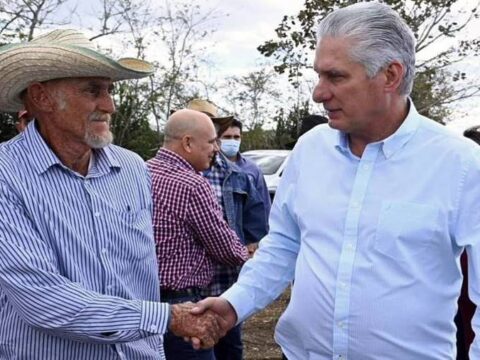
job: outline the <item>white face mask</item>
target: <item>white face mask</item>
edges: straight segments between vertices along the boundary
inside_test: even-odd
[[[228,139],[222,139],[221,142],[221,151],[228,157],[233,157],[237,155],[239,151],[241,142],[240,140]]]

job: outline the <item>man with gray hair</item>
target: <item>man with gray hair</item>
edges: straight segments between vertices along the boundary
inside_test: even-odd
[[[410,97],[414,75],[415,38],[405,23],[389,6],[375,2],[355,4],[332,12],[320,23],[314,67],[319,79],[312,96],[315,101],[323,104],[329,119],[328,125],[319,125],[301,138],[292,153],[278,189],[271,213],[269,234],[262,240],[255,256],[244,265],[237,283],[218,298],[207,298],[191,311],[198,313],[212,308],[233,326],[264,307],[279,295],[295,276],[290,303],[278,323],[275,337],[288,359],[434,360],[455,358],[455,326],[453,320],[462,281],[459,258],[464,248],[469,256],[470,298],[479,304],[480,218],[480,153],[477,146],[418,113]],[[479,341],[475,340],[470,352],[470,358],[480,359]],[[473,320],[474,330],[478,330],[479,319],[477,314]],[[192,344],[200,346],[195,337]]]

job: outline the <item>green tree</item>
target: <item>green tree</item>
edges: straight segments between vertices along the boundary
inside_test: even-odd
[[[309,114],[309,101],[304,102],[299,104],[295,104],[292,110],[291,110],[286,113],[282,108],[278,111],[274,118],[276,124],[275,133],[275,148],[282,149],[290,148],[288,145],[296,142],[299,136],[299,132],[302,120]]]
[[[15,118],[13,114],[5,113],[0,113],[0,143],[8,140],[15,136],[17,133],[15,126]]]
[[[479,4],[469,6],[465,0],[384,0],[404,18],[413,31],[417,40],[416,48],[417,54],[417,76],[412,95],[422,113],[438,121],[443,121],[449,114],[448,105],[456,101],[480,94],[480,88],[478,80],[470,77],[466,71],[453,70],[452,65],[456,65],[469,56],[477,56],[480,52],[480,41],[478,37],[470,39],[461,35],[471,25],[473,20],[478,18],[477,12]],[[262,54],[275,60],[275,70],[279,73],[287,73],[291,82],[297,87],[304,69],[311,66],[311,56],[316,44],[315,34],[317,22],[335,9],[359,2],[348,0],[305,0],[305,7],[295,16],[285,16],[276,30],[277,39],[267,41],[257,48]],[[436,46],[442,50],[433,51]]]

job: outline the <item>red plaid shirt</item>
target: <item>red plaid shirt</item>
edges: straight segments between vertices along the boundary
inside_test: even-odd
[[[229,265],[239,265],[248,259],[248,251],[225,221],[210,184],[187,162],[175,153],[162,148],[155,157],[147,162],[151,172],[154,208],[153,217],[154,234],[157,248],[161,286],[173,290],[178,290],[190,287],[205,287],[211,282],[214,272],[214,261]]]

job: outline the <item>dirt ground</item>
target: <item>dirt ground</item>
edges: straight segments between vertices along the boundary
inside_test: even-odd
[[[273,338],[274,329],[278,319],[286,307],[287,306],[290,294],[288,289],[283,295],[268,307],[261,312],[246,321],[243,327],[243,339],[245,351],[245,360],[255,360],[272,359],[279,360],[282,358],[280,349]]]

